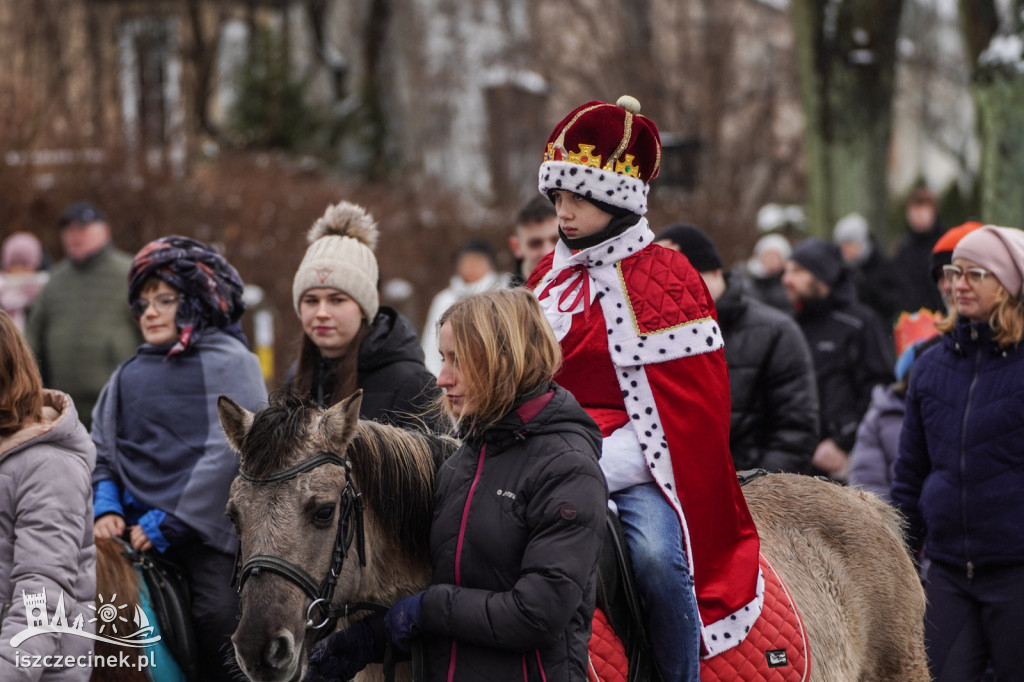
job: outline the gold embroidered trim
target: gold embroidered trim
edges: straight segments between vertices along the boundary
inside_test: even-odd
[[[652,181],[658,174],[660,169],[661,147],[660,142],[656,142],[656,154],[655,165],[651,177]]]
[[[629,310],[634,330],[640,338],[645,338],[652,335],[666,332],[714,320],[710,316],[694,320],[690,320],[675,325],[654,330],[645,333],[640,331],[635,312],[633,308],[631,299],[628,292],[621,267],[621,261],[617,261],[615,265],[620,285]]]
[[[613,163],[617,161],[628,145],[630,139],[631,133],[633,115],[629,111],[625,111],[623,135],[619,145],[609,158],[605,168],[607,170],[613,170]]]

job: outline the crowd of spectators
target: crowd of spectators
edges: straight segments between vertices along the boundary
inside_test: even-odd
[[[728,449],[734,469],[823,475],[882,496],[909,520],[909,545],[920,561],[930,604],[926,642],[935,679],[978,679],[987,672],[1009,680],[1016,674],[1013,648],[1024,636],[1015,614],[1024,611],[1024,545],[1015,482],[1024,465],[1012,440],[1023,426],[1020,342],[1024,329],[1024,231],[971,222],[946,230],[934,194],[921,187],[907,200],[905,235],[890,255],[859,212],[845,215],[826,231],[832,239],[763,233],[744,263],[725,264],[711,234],[687,222],[652,227],[655,241],[635,245],[681,276],[712,311],[723,344],[729,391]],[[228,389],[251,410],[266,404],[267,388],[239,322],[245,310],[239,273],[213,248],[185,237],[164,237],[133,256],[115,248],[105,213],[89,202],[68,206],[57,223],[65,258],[52,267],[36,235],[16,231],[0,248],[0,329],[7,340],[0,359],[18,370],[0,374],[0,471],[32,494],[52,494],[24,463],[62,458],[92,471],[92,495],[78,495],[71,478],[58,492],[96,522],[75,530],[64,560],[84,571],[94,571],[93,537],[121,536],[139,550],[159,552],[183,565],[202,606],[193,613],[201,637],[204,679],[231,679],[232,670],[223,657],[239,603],[203,586],[229,579],[237,541],[220,514],[238,465],[216,422],[216,396]],[[644,215],[645,207],[579,201],[558,187],[525,204],[512,222],[508,246],[516,261],[515,272],[501,273],[491,244],[471,238],[458,247],[450,285],[435,296],[422,335],[400,313],[378,301],[377,228],[371,215],[347,201],[330,207],[312,227],[292,284],[299,348],[281,387],[325,408],[362,388],[361,418],[439,432],[450,430],[449,416],[430,410],[447,390],[437,382],[444,360],[437,333],[451,306],[482,292],[525,287],[536,293],[568,361],[555,376],[586,407],[599,365],[573,359],[592,344],[583,329],[560,328],[562,314],[579,323],[565,304],[576,272],[572,257],[593,247],[586,232],[562,232],[566,222],[596,207],[601,214],[593,235],[614,247],[636,230],[618,223]],[[0,553],[0,587],[8,604],[40,586],[54,586],[80,602],[92,586]],[[601,423],[606,413],[594,407],[606,442],[633,426]],[[625,512],[633,502],[611,490]],[[0,673],[12,663],[0,647]],[[63,450],[52,443],[58,434],[70,444]],[[650,248],[680,252],[666,259]],[[584,312],[590,305],[578,297],[572,304]]]

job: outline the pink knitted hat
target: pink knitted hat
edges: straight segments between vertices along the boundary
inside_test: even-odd
[[[964,258],[992,272],[1013,297],[1024,298],[1024,231],[1015,228],[986,225],[963,237],[954,249],[953,259]]]
[[[10,234],[3,242],[0,258],[0,269],[8,270],[16,266],[24,266],[36,270],[42,265],[43,253],[40,241],[31,233],[21,231]]]

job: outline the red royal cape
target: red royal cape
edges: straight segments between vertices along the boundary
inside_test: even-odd
[[[654,479],[676,511],[685,536],[702,624],[702,639],[707,655],[714,655],[740,643],[762,610],[763,580],[759,569],[757,532],[739,486],[728,445],[730,404],[727,369],[713,302],[699,274],[682,254],[653,245],[654,236],[644,219],[623,234],[574,255],[562,242],[540,263],[527,284],[537,295],[562,345],[564,365],[556,380],[571,391],[607,434],[631,420]]]

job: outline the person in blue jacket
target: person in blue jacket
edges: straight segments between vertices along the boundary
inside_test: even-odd
[[[957,312],[938,326],[944,337],[916,361],[907,393],[905,417],[891,491],[892,500],[908,518],[911,547],[920,551],[927,564],[923,573],[928,601],[925,635],[931,673],[938,682],[982,680],[989,661],[998,681],[1024,680],[1018,652],[1024,637],[1024,460],[1024,351],[1020,346],[1024,333],[1024,231],[987,225],[965,236],[955,248],[951,264],[944,266],[944,275],[952,285]]]

